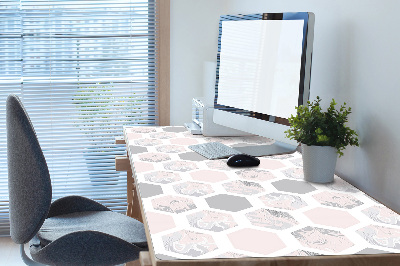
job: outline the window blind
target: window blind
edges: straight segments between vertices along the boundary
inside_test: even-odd
[[[158,124],[157,103],[157,34],[156,3],[152,0],[100,0],[92,1],[70,0],[10,0],[0,2],[0,109],[0,235],[9,234],[5,119],[5,101],[8,93],[15,93],[21,98],[32,120],[49,167],[53,189],[53,200],[63,196],[75,194],[92,198],[117,211],[126,211],[126,173],[115,171],[114,159],[116,155],[125,155],[125,146],[114,144],[116,136],[122,136],[122,125],[154,125]]]

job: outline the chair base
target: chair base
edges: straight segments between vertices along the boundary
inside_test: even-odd
[[[26,265],[35,266],[45,266],[45,264],[42,264],[34,261],[26,255],[24,247],[24,244],[20,244],[20,253],[23,261]]]

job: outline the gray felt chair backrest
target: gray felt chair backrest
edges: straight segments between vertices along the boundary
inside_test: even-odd
[[[35,236],[47,216],[51,203],[52,193],[51,182],[47,165],[37,138],[35,131],[25,110],[19,98],[14,95],[10,95],[7,100],[6,108],[7,134],[8,177],[9,194],[10,230],[11,236],[14,242],[18,244],[26,243]]]

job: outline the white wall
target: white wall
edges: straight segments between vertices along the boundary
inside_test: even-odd
[[[217,49],[218,14],[255,13],[293,11],[310,11],[315,13],[316,20],[311,88],[311,100],[320,95],[326,106],[332,97],[340,103],[345,101],[354,109],[350,117],[350,126],[356,129],[359,134],[361,142],[361,148],[347,148],[343,157],[338,160],[337,171],[339,175],[398,212],[400,212],[400,117],[400,104],[398,104],[400,97],[400,29],[400,17],[397,12],[400,8],[400,2],[395,0],[340,0],[332,1],[310,0],[283,0],[279,1],[267,0],[228,0],[222,1],[171,0],[171,14],[180,14],[172,20],[171,29],[171,115],[173,124],[181,124],[190,119],[190,98],[202,94],[202,65],[204,61],[214,60]],[[181,100],[185,101],[185,105],[177,103]],[[186,77],[181,79],[183,71]]]
[[[170,91],[171,105],[171,125],[183,125],[183,123],[191,121],[191,101],[193,97],[203,96],[203,77],[204,63],[208,61],[216,61],[218,40],[218,32],[219,16],[224,14],[224,8],[225,0],[171,0],[171,57],[170,61],[171,71]]]

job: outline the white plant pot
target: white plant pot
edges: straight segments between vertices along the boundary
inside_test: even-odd
[[[303,169],[304,175],[304,179],[309,182],[320,183],[328,183],[333,182],[335,169],[338,155],[336,148],[329,146],[310,146],[302,144]]]

